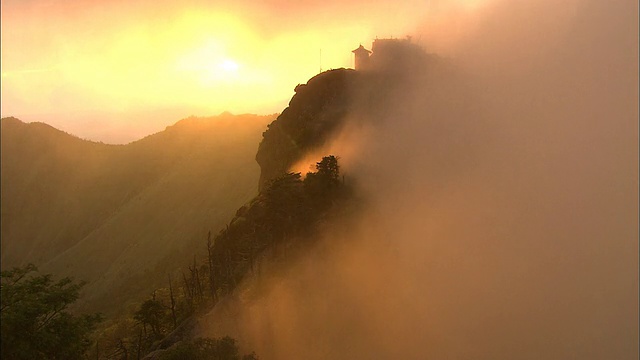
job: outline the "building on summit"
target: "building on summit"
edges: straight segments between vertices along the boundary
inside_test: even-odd
[[[424,52],[418,45],[411,42],[411,36],[401,39],[396,38],[378,39],[373,40],[371,51],[365,48],[361,45],[356,49],[352,51],[354,54],[354,65],[355,70],[363,71],[376,70],[388,70],[406,63],[414,59],[420,54],[424,54]]]
[[[354,65],[355,70],[362,70],[367,68],[369,61],[369,57],[372,51],[370,51],[366,49],[360,44],[360,46],[356,49],[352,51],[355,54]]]

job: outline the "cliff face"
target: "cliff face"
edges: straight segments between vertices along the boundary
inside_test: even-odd
[[[295,94],[287,107],[276,120],[272,122],[264,133],[255,158],[261,169],[259,184],[260,191],[272,180],[290,171],[291,167],[305,155],[321,146],[333,137],[349,119],[364,119],[374,122],[390,109],[397,109],[397,103],[416,92],[416,88],[424,89],[423,85],[431,75],[431,70],[442,65],[436,55],[428,54],[420,47],[407,41],[394,40],[380,41],[371,59],[370,66],[362,71],[342,68],[323,72],[310,79],[307,84],[299,85],[295,88]]]
[[[359,75],[353,69],[337,69],[322,73],[310,79],[307,84],[299,85],[295,88],[295,94],[287,107],[276,120],[272,122],[264,133],[255,159],[262,169],[258,187],[262,189],[273,179],[288,172],[289,168],[307,152],[319,147],[335,133],[344,122],[352,103],[353,89]]]

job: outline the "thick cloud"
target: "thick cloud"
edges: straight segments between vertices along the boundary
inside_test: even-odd
[[[225,327],[218,312],[213,316],[208,334],[231,332],[265,359],[301,358],[318,359],[416,359],[420,358],[487,359],[634,359],[638,357],[638,174],[637,5],[633,2],[605,2],[505,1],[491,3],[474,13],[441,12],[455,17],[438,19],[442,23],[473,22],[454,43],[446,39],[438,43],[456,65],[458,77],[434,76],[404,93],[383,122],[367,127],[365,142],[357,130],[342,135],[341,141],[357,140],[361,148],[346,155],[349,168],[369,194],[372,204],[368,213],[345,229],[328,232],[322,245],[294,265],[290,275],[272,284],[268,295],[233,309],[233,320]]]

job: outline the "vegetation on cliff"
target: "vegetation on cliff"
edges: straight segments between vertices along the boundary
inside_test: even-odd
[[[271,181],[270,185],[249,203],[238,210],[236,215],[218,235],[207,239],[207,252],[199,263],[195,257],[192,264],[187,266],[188,271],[177,275],[177,279],[169,277],[166,287],[156,289],[151,296],[126,317],[110,322],[96,339],[102,345],[92,350],[97,352],[93,356],[98,358],[136,353],[147,354],[149,359],[162,358],[174,352],[197,351],[201,343],[192,343],[194,320],[199,314],[208,310],[226,296],[232,293],[244,279],[254,273],[264,261],[276,261],[285,260],[289,254],[313,243],[317,227],[352,198],[350,187],[345,185],[340,178],[338,159],[330,154],[317,163],[315,172],[309,172],[303,179],[301,173],[287,173]]]

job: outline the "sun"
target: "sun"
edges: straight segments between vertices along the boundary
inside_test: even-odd
[[[234,73],[238,71],[239,67],[238,63],[230,59],[225,59],[225,60],[221,62],[218,66],[221,70],[227,73]]]
[[[236,83],[239,79],[240,74],[239,73],[240,66],[238,62],[229,58],[222,58],[216,61],[212,61],[208,64],[202,67],[200,73],[201,79],[207,86],[215,85]]]

